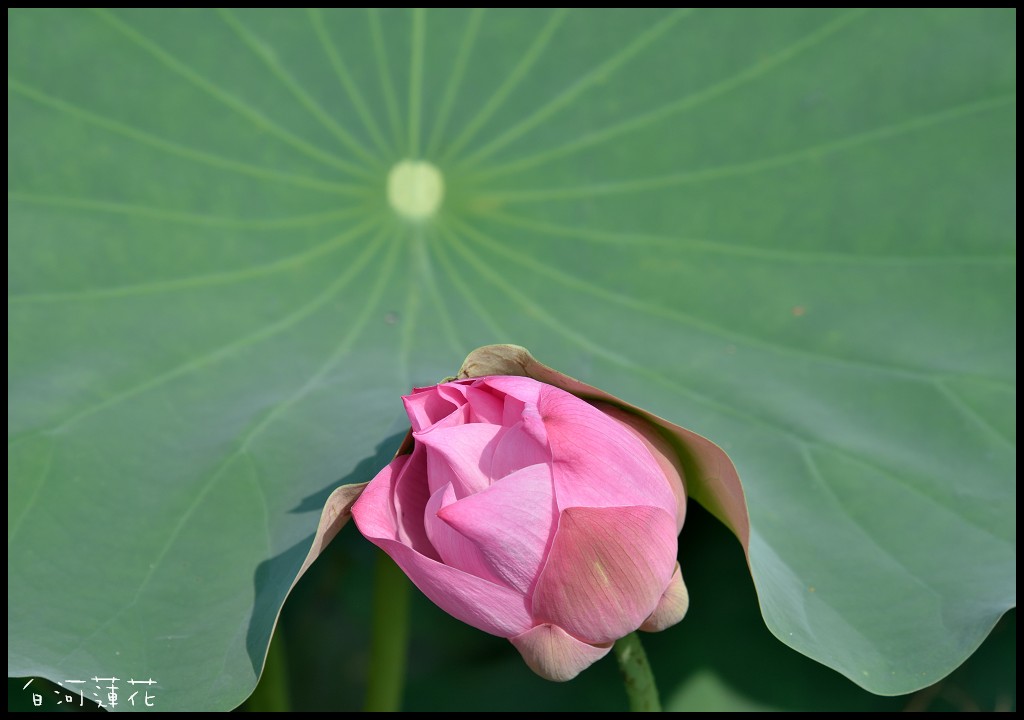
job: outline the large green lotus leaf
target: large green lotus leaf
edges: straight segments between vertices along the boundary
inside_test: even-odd
[[[403,429],[399,393],[453,373],[469,349],[495,341],[524,344],[543,362],[711,438],[731,453],[746,487],[752,529],[748,555],[765,622],[782,641],[880,694],[906,693],[943,677],[973,651],[1015,598],[1015,20],[1013,11],[231,11],[25,11],[8,12],[9,673],[62,680],[106,675],[155,677],[161,708],[233,708],[253,689],[280,606],[304,559],[326,495],[337,484],[368,479],[394,448],[381,443]],[[429,193],[438,187],[420,166],[391,188],[393,202],[427,217],[411,222],[389,204],[387,173],[403,158],[427,159],[444,177],[444,204],[432,211]]]

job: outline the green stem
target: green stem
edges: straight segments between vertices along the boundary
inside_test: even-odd
[[[290,712],[289,699],[288,666],[282,628],[279,623],[271,641],[260,679],[254,691],[245,704],[246,712]]]
[[[409,581],[393,561],[382,551],[378,551],[374,577],[373,612],[371,628],[371,645],[366,703],[366,711],[392,712],[400,710],[404,686],[408,633]]]
[[[613,646],[623,678],[630,704],[630,712],[658,712],[662,710],[653,674],[637,632],[633,632],[617,641]]]

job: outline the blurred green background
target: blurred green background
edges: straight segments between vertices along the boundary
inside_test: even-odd
[[[944,681],[911,695],[886,698],[868,693],[830,670],[783,646],[767,630],[757,610],[755,593],[739,545],[716,520],[694,505],[681,541],[680,558],[691,595],[691,610],[681,624],[661,633],[641,635],[655,673],[665,711],[904,711],[1016,711],[1015,610],[1008,614],[975,656]],[[532,675],[510,643],[483,634],[452,619],[414,590],[410,663],[404,709],[428,711],[506,710],[625,711],[629,707],[614,658],[609,656],[568,684],[550,683]],[[298,586],[281,614],[290,692],[294,708],[308,710],[361,710],[364,690],[371,597],[368,584],[372,571],[372,554],[354,529],[349,527]]]
[[[663,633],[642,635],[667,711],[1016,711],[1016,610],[1009,612],[974,656],[948,678],[911,695],[887,698],[868,693],[833,672],[780,644],[764,627],[740,547],[727,531],[698,506],[692,506],[680,550],[693,603],[685,621]],[[556,684],[541,680],[526,668],[515,649],[506,641],[485,635],[451,618],[414,590],[408,679],[404,709],[416,711],[626,711],[627,699],[611,655],[570,683]],[[284,608],[277,638],[284,661],[277,670],[291,708],[301,711],[360,711],[364,700],[372,594],[373,550],[350,526],[298,585]],[[30,694],[21,690],[24,681],[9,682],[9,709],[31,710]],[[268,709],[263,699],[240,710]]]

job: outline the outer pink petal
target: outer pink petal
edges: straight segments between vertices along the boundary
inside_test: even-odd
[[[397,540],[399,536],[397,519],[392,500],[393,484],[397,475],[406,464],[410,456],[404,455],[395,458],[373,478],[353,506],[351,512],[357,526],[365,537],[376,537]]]
[[[536,405],[543,384],[530,378],[519,376],[490,376],[474,380],[479,384],[488,386],[513,397],[529,405]]]
[[[595,508],[576,507],[563,510],[546,565],[542,570],[533,595],[532,609],[535,620],[558,625],[577,638],[596,644],[612,642],[637,629],[655,609],[670,579],[676,563],[677,540],[674,516],[659,508],[645,507]]]
[[[449,428],[435,427],[423,433],[414,433],[415,441],[426,446],[427,462],[427,475],[432,494],[447,484],[451,484],[459,498],[481,491],[490,485],[492,478],[490,474],[493,452],[497,444],[494,440],[505,430],[501,426],[473,423]]]
[[[548,465],[548,474],[550,478],[550,468],[551,454],[546,444],[537,440],[537,431],[531,431],[525,422],[521,421],[510,427],[498,437],[491,456],[490,476],[495,480],[502,478],[516,471],[529,466],[539,464]]]
[[[553,459],[553,476],[556,499],[559,509],[575,507],[619,507],[646,505],[662,508],[675,519],[678,511],[677,500],[657,462],[639,438],[630,430],[596,408],[566,392],[551,386],[543,386],[538,407],[542,417]]]
[[[684,523],[687,497],[685,486],[685,475],[679,459],[679,454],[653,424],[639,416],[607,403],[598,403],[596,407],[625,426],[642,441],[657,462],[676,498],[677,506],[677,529],[681,530]]]
[[[450,382],[441,384],[435,386],[435,391],[442,397],[450,401],[457,406],[462,407],[467,401],[467,386],[463,383]]]
[[[451,526],[437,514],[446,507],[453,507],[452,503],[456,503],[456,494],[449,483],[433,494],[426,505],[424,523],[431,544],[445,564],[499,584],[505,585],[493,571],[484,556],[474,543]]]
[[[570,680],[609,652],[612,646],[610,643],[597,646],[585,643],[573,637],[560,628],[550,624],[543,624],[532,628],[523,634],[510,638],[513,645],[518,649],[526,663],[533,671],[545,679],[561,682]]]
[[[505,393],[501,424],[510,428],[518,425],[540,445],[547,448],[547,436],[543,421],[537,408],[537,404],[543,386],[533,379],[518,377],[491,377],[485,379],[486,387],[493,388],[497,392],[499,387]]]
[[[502,420],[501,424],[507,427],[510,427],[521,421],[526,407],[526,403],[510,395],[506,395],[504,400]]]
[[[658,632],[674,625],[683,619],[689,607],[689,598],[687,589],[682,579],[680,568],[678,562],[668,587],[664,592],[655,610],[638,629],[649,632]]]
[[[503,399],[485,387],[464,387],[471,411],[469,422],[478,423],[486,423],[496,425],[502,425]]]
[[[424,594],[440,607],[462,621],[489,633],[503,637],[513,637],[533,626],[523,594],[442,564],[419,553],[397,540],[397,528],[389,499],[393,474],[393,462],[370,482],[352,508],[352,516],[359,530],[365,537],[388,553]]]
[[[524,597],[521,593],[468,574],[425,557],[396,541],[366,536],[373,542],[390,555],[412,581],[431,601],[456,618],[485,632],[502,637],[511,637],[522,633],[532,625]]]
[[[404,461],[404,465],[399,468],[392,478],[392,490],[391,497],[397,529],[397,539],[423,554],[436,559],[438,557],[431,545],[424,528],[424,512],[429,496],[429,490],[427,482],[427,465],[425,448],[416,443],[411,454],[399,456],[393,462],[400,460]]]
[[[543,563],[554,531],[557,518],[554,505],[550,469],[545,465],[535,465],[516,472],[494,483],[488,489],[443,507],[438,514],[439,518],[472,542],[496,574],[509,585],[526,594],[530,592]]]
[[[459,407],[446,416],[430,426],[421,431],[413,431],[414,435],[418,437],[423,434],[443,429],[454,427],[470,423],[470,408],[468,403]]]
[[[459,405],[444,397],[434,388],[424,388],[402,398],[414,432],[419,432],[429,428],[455,411]]]

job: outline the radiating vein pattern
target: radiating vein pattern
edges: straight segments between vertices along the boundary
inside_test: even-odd
[[[918,369],[874,364],[850,358],[820,354],[794,346],[782,344],[737,331],[711,321],[692,316],[671,308],[661,306],[615,292],[594,283],[571,275],[545,263],[539,262],[510,250],[503,244],[465,224],[456,221],[456,226],[465,236],[473,238],[480,244],[507,260],[525,267],[531,272],[548,278],[572,291],[578,291],[623,306],[652,317],[665,317],[690,328],[736,342],[783,354],[851,367],[872,372],[897,375],[919,380],[929,379],[931,375]]]
[[[463,147],[471,141],[503,104],[529,73],[534,65],[551,43],[552,39],[568,13],[568,9],[556,9],[550,16],[518,63],[507,75],[494,93],[445,150],[442,156],[442,162],[449,161],[459,153]]]
[[[748,245],[698,238],[640,233],[613,232],[578,226],[563,225],[535,220],[525,216],[489,211],[482,216],[486,219],[554,238],[578,239],[593,243],[640,249],[687,251],[785,263],[866,265],[891,266],[910,265],[1015,265],[1015,254],[981,254],[915,255],[850,253],[821,251],[806,251]]]
[[[371,294],[370,301],[364,305],[350,330],[345,334],[326,360],[308,380],[290,396],[274,406],[248,429],[238,441],[235,449],[225,457],[220,465],[195,496],[185,512],[180,515],[151,566],[151,571],[143,578],[134,595],[127,605],[117,611],[116,616],[137,603],[158,569],[192,517],[216,484],[227,474],[229,468],[238,460],[246,457],[254,441],[271,423],[296,402],[300,401],[351,349],[352,345],[364,327],[371,313],[376,311],[383,288],[394,269],[397,252],[397,243],[392,242],[392,248],[385,263],[385,269],[379,276]],[[346,283],[328,289],[333,293]],[[344,282],[350,281],[353,275],[349,275]]]
[[[638,131],[672,117],[697,108],[750,82],[756,81],[808,49],[815,47],[863,15],[865,10],[856,10],[845,14],[792,43],[768,58],[759,58],[756,62],[732,76],[698,91],[667,103],[656,109],[642,113],[598,131],[588,133],[563,145],[519,158],[515,160],[474,173],[475,177],[480,180],[522,171],[614,140],[622,135]]]
[[[321,10],[314,8],[307,11],[318,39],[321,44],[340,83],[356,110],[358,115],[380,151],[386,157],[394,157],[395,149],[389,146],[379,129],[377,121],[373,118],[362,92],[358,88],[348,68],[330,35],[324,23]]]
[[[970,116],[1009,107],[1015,104],[1015,94],[1005,94],[900,121],[864,132],[782,154],[748,162],[723,165],[688,172],[562,188],[547,188],[538,190],[495,192],[487,197],[491,202],[512,203],[540,202],[577,199],[606,195],[637,193],[688,184],[745,176],[815,159],[827,154],[846,151],[867,144],[886,140],[934,126],[957,121]]]
[[[207,166],[215,167],[258,178],[340,195],[367,196],[367,188],[362,185],[339,183],[305,176],[286,173],[238,161],[202,150],[182,145],[82,108],[71,103],[33,88],[9,76],[8,81],[9,89],[40,104],[79,120],[170,154],[185,158]]]
[[[426,29],[426,9],[417,7],[413,12],[410,67],[409,96],[409,118],[408,155],[414,158],[420,155],[420,134],[422,99],[422,87],[424,68],[424,48]]]
[[[403,147],[400,113],[395,88],[392,76],[379,15],[379,10],[372,8],[368,8],[367,13],[376,64],[379,72],[379,78],[387,109],[387,115],[396,147]]]
[[[345,246],[366,233],[369,228],[376,224],[377,220],[365,220],[353,228],[303,251],[289,255],[273,262],[220,272],[195,275],[164,280],[156,280],[137,284],[53,293],[34,293],[8,296],[8,302],[15,304],[29,303],[74,302],[112,298],[135,297],[146,295],[236,283],[277,273],[306,264]],[[357,214],[366,214],[363,210]]]
[[[14,192],[8,192],[9,202],[46,206],[56,208],[99,213],[111,213],[130,217],[190,225],[253,230],[269,230],[315,226],[367,213],[366,208],[358,207],[283,217],[246,218],[193,213],[89,198]]]
[[[218,11],[224,20],[247,46],[264,62],[273,75],[281,81],[305,109],[306,109],[348,149],[358,155],[371,165],[366,170],[367,174],[375,166],[379,166],[380,160],[368,151],[343,127],[320,106],[298,83],[278,61],[272,52],[228,10],[224,9]]]
[[[609,74],[613,73],[635,56],[646,49],[664,35],[678,22],[693,12],[693,9],[678,9],[671,13],[635,38],[619,51],[575,82],[550,101],[510,128],[504,131],[494,140],[468,155],[461,164],[472,165],[482,161],[549,119],[595,85],[605,80]]]
[[[321,149],[281,127],[237,97],[217,86],[112,13],[104,10],[96,10],[97,15],[125,37],[156,59],[159,63],[205,92],[208,96],[230,108],[257,126],[285,142],[309,158],[356,176],[368,177],[368,171],[357,165],[339,158]]]
[[[456,58],[437,111],[437,116],[434,121],[429,140],[424,154],[428,157],[432,157],[444,132],[455,99],[460,87],[485,12],[484,8],[474,8],[469,15]]]
[[[363,271],[379,244],[379,240],[370,244],[339,277],[311,300],[283,317],[260,328],[256,331],[232,341],[186,362],[162,372],[138,384],[111,395],[92,405],[58,422],[45,432],[64,430],[84,419],[178,378],[203,369],[243,349],[273,337],[296,326],[329,302],[356,277]],[[365,226],[359,232],[365,232]],[[198,280],[207,280],[202,277]]]

